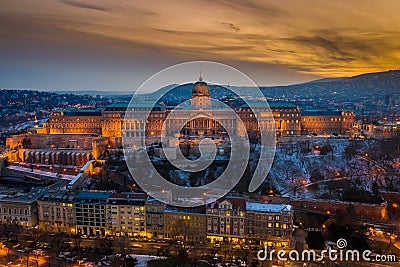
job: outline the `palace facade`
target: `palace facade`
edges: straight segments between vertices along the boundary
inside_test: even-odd
[[[301,133],[301,128],[300,119],[301,115],[299,107],[291,103],[279,101],[269,102],[269,106],[274,118],[276,132],[277,136],[299,136]],[[250,133],[258,131],[258,124],[257,119],[254,115],[253,111],[259,112],[263,112],[265,108],[265,104],[262,102],[249,102],[249,105],[244,105],[239,108],[238,114],[244,123],[248,132]]]
[[[36,130],[38,134],[82,134],[121,138],[123,134],[128,143],[139,146],[144,145],[144,138],[149,143],[159,142],[161,135],[167,136],[176,135],[177,130],[183,136],[202,136],[225,137],[229,133],[234,136],[243,136],[246,130],[250,137],[259,135],[260,125],[266,124],[267,129],[270,122],[269,111],[273,116],[277,136],[299,136],[303,134],[345,134],[353,126],[355,119],[353,112],[349,111],[330,110],[326,111],[312,110],[300,110],[299,106],[292,103],[280,101],[270,101],[268,111],[264,102],[260,101],[252,101],[236,109],[233,114],[231,109],[218,107],[216,111],[212,108],[213,104],[208,85],[200,78],[193,86],[190,101],[185,102],[176,107],[171,108],[161,104],[154,105],[148,101],[136,102],[130,105],[126,103],[115,103],[108,106],[103,109],[87,110],[70,109],[63,111],[56,111],[49,117],[49,121]],[[237,120],[232,115],[239,116],[246,129],[241,128]],[[165,123],[165,132],[161,132]]]
[[[102,119],[103,121],[101,110],[89,110],[69,109],[65,111],[55,111],[49,118],[49,134],[91,134],[102,135]]]
[[[349,111],[342,111],[334,110],[328,111],[310,110],[306,110],[301,112],[301,121],[304,134],[323,134],[327,133],[336,134],[344,134],[352,127],[355,122],[355,117],[353,113]]]

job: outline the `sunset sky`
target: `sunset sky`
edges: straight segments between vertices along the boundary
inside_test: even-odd
[[[92,0],[88,1],[68,0],[5,0],[0,2],[0,88],[33,88],[47,90],[112,90],[121,91],[134,89],[155,72],[174,64],[191,60],[210,60],[228,64],[246,73],[260,85],[279,85],[302,82],[324,77],[339,77],[400,68],[400,0],[372,1],[303,1],[199,0],[165,1],[141,0]]]

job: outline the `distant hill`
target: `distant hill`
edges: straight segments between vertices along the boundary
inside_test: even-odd
[[[363,74],[351,77],[331,78],[325,78],[299,84],[283,86],[273,86],[269,87],[263,86],[259,86],[265,96],[269,97],[286,99],[294,101],[297,99],[312,98],[310,99],[322,98],[335,99],[341,101],[349,101],[358,100],[361,98],[373,98],[384,99],[385,96],[400,97],[400,70],[391,70],[389,71]],[[187,84],[179,85],[173,84],[162,88],[150,94],[144,94],[139,97],[144,99],[148,98],[153,99],[157,97],[163,96],[161,100],[168,105],[174,105],[190,99],[193,82]],[[105,91],[87,90],[85,91],[59,91],[56,93],[65,93],[79,95],[86,95],[115,96],[130,95],[134,92],[118,91]],[[209,85],[211,97],[219,99],[228,98],[234,95],[231,91],[227,89],[230,86]],[[250,92],[248,87],[232,86],[230,87],[239,90],[243,96]]]
[[[264,95],[268,97],[281,97],[294,100],[297,98],[311,97],[309,98],[322,98],[333,95],[337,99],[345,101],[350,101],[360,99],[360,97],[377,96],[383,97],[386,95],[398,96],[400,92],[400,70],[389,70],[391,71],[364,74],[351,77],[335,78],[326,78],[300,84],[284,86],[260,87]],[[145,96],[153,97],[163,95],[162,101],[168,103],[182,102],[190,98],[192,88],[194,84],[190,83],[189,84],[168,86]],[[222,86],[209,85],[210,93],[213,98],[229,97],[234,94]],[[244,87],[232,86],[245,95],[249,88]],[[175,86],[175,88],[166,94],[166,92]]]
[[[338,78],[324,78],[311,81],[305,83],[320,83],[331,82],[335,82],[345,79],[350,78],[348,77],[342,77]]]
[[[339,86],[343,86],[348,88],[359,89],[380,89],[387,88],[385,89],[396,88],[400,88],[400,70],[388,70],[390,71],[363,74],[351,77],[333,78],[326,78],[312,81],[304,84],[323,84],[330,83],[332,87]]]
[[[397,96],[400,92],[400,70],[391,70],[385,72],[369,73],[346,78],[328,79],[323,79],[305,83],[285,86],[261,87],[262,90],[265,95],[274,97],[283,96],[290,98],[295,98],[296,96],[311,97],[323,97],[329,94],[334,94],[349,101],[360,98],[362,96],[376,95],[378,94],[382,96],[387,95]]]
[[[192,93],[192,89],[195,83],[186,83],[188,84],[176,85],[177,84],[164,87],[150,94],[147,94],[142,96],[145,100],[146,98],[151,99],[157,99],[161,97],[160,101],[165,103],[167,105],[175,105],[183,102],[190,99]],[[219,85],[215,85],[209,84],[210,93],[211,97],[217,99],[223,99],[230,98],[236,95],[226,87]]]
[[[63,94],[85,95],[91,95],[108,96],[127,95],[132,95],[134,91],[130,92],[131,91],[110,91],[92,90],[77,90],[75,91],[71,90],[67,90],[69,91],[53,91],[54,93]]]

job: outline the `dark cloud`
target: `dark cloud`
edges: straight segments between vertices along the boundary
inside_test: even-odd
[[[106,12],[110,10],[101,6],[92,4],[75,1],[69,0],[63,0],[59,2],[61,2],[67,5],[79,8],[88,9],[93,10]]]
[[[340,34],[338,31],[322,30],[316,30],[307,35],[299,35],[289,38],[283,38],[282,41],[291,43],[299,49],[303,48],[304,51],[311,51],[308,62],[304,64],[312,62],[316,64],[325,65],[329,68],[335,68],[337,64],[348,64],[354,62],[363,62],[367,63],[371,58],[371,56],[382,54],[382,48],[385,47],[389,49],[390,45],[387,45],[383,42],[379,43],[379,38],[375,38],[369,35],[357,34],[353,31],[344,31]]]
[[[244,0],[214,0],[213,3],[216,3],[233,9],[243,11],[243,13],[254,14],[260,14],[266,17],[269,16],[274,17],[285,16],[289,16],[289,14],[282,9],[267,3],[266,1],[262,1],[256,2],[258,1]]]
[[[329,39],[325,37],[319,36],[298,36],[286,39],[289,41],[294,42],[298,45],[301,45],[316,49],[317,50],[321,50],[328,57],[338,60],[346,61],[350,61],[354,59],[354,55],[353,55],[342,48],[339,42],[336,40]]]
[[[231,29],[235,31],[240,31],[240,28],[233,23],[227,22],[222,22],[223,25],[227,26]]]

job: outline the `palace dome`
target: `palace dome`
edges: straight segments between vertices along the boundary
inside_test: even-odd
[[[200,76],[199,80],[194,84],[192,91],[192,97],[199,96],[203,97],[206,96],[210,96],[209,88],[206,82],[204,82],[201,76]]]

